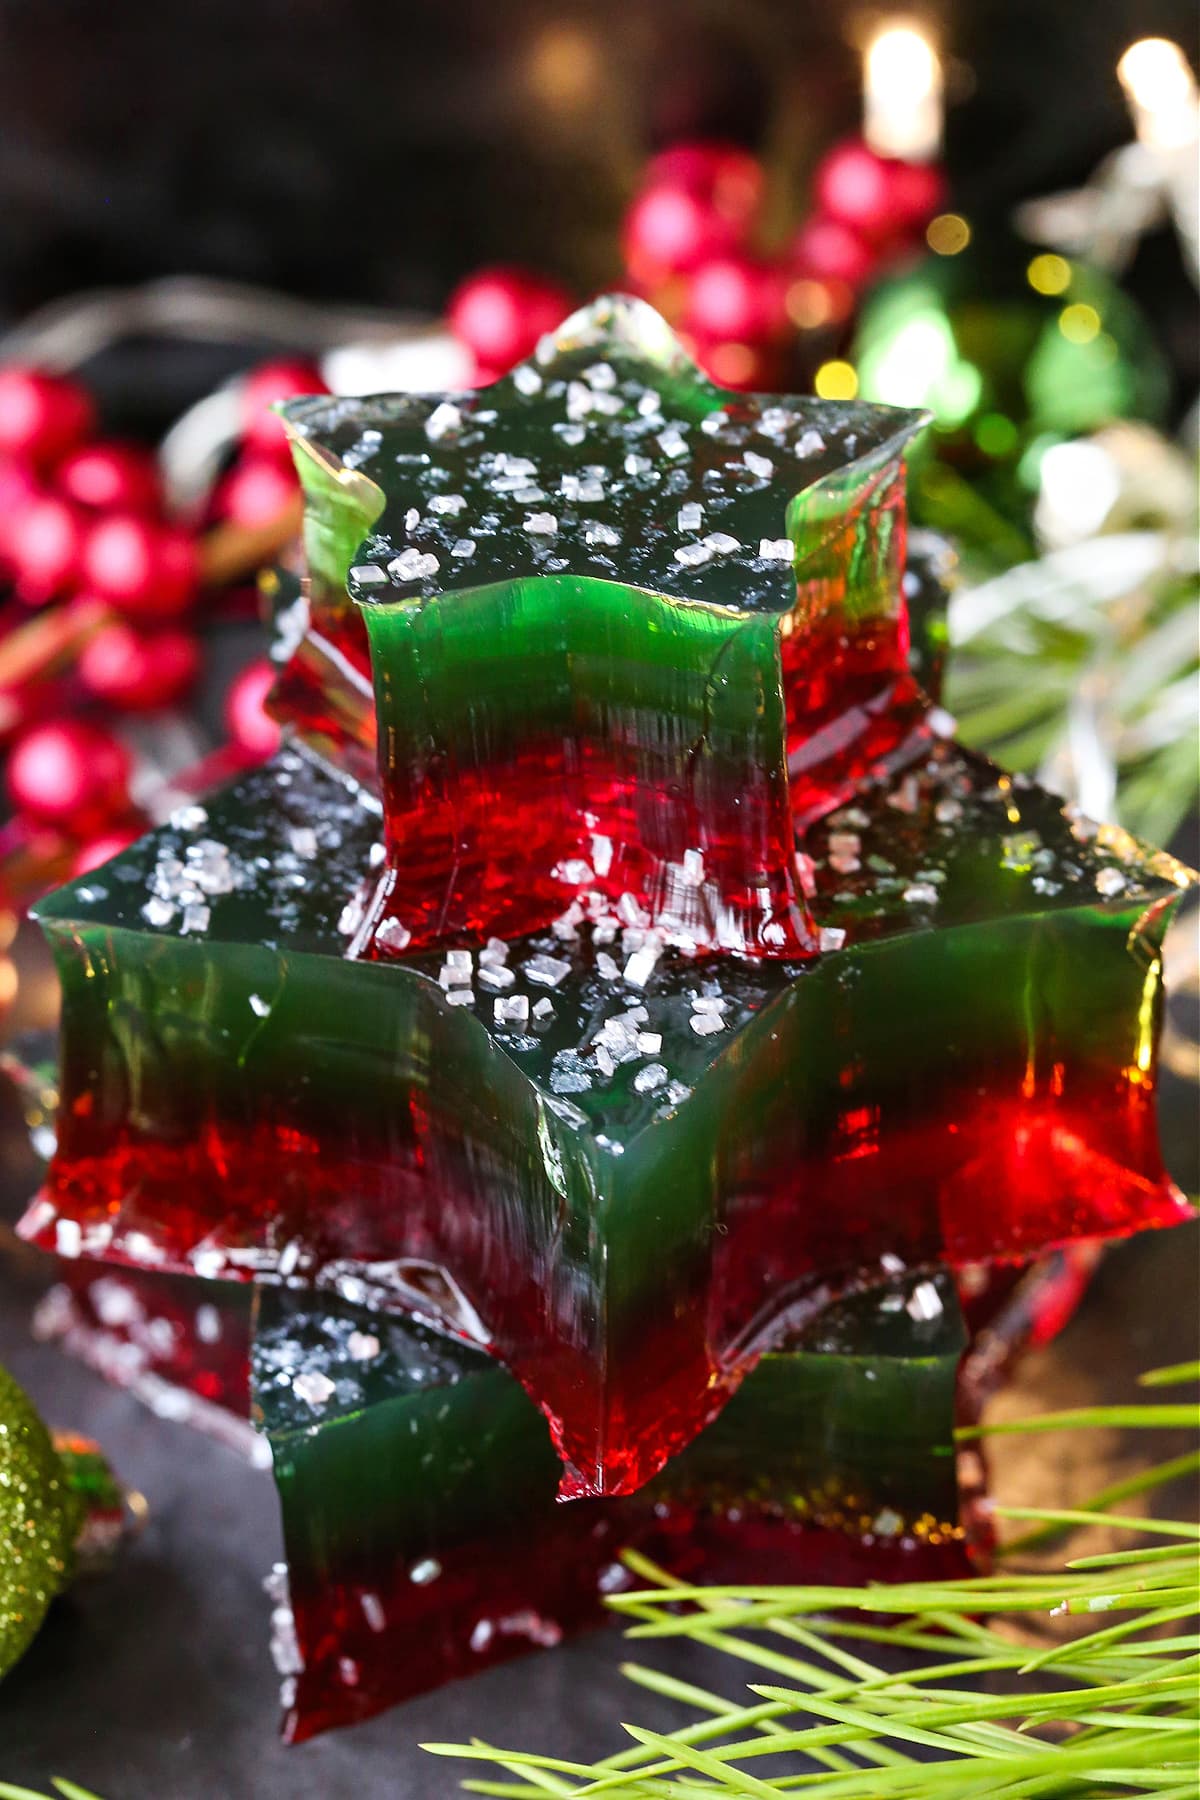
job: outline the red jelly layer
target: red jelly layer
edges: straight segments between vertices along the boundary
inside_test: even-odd
[[[1053,1244],[1172,1223],[1188,1215],[1159,1162],[1152,1098],[1162,930],[1182,872],[1124,840],[1080,836],[1050,799],[946,748],[916,773],[810,834],[812,902],[827,944],[815,966],[663,953],[635,985],[584,918],[572,935],[499,944],[495,963],[414,958],[387,965],[344,961],[333,918],[379,821],[295,757],[211,801],[203,823],[165,830],[130,852],[106,882],[68,889],[46,908],[65,987],[62,1111],[57,1159],[25,1230],[55,1247],[231,1279],[300,1280],[431,1312],[505,1361],[552,1421],[570,1495],[634,1491],[706,1422],[789,1311],[870,1276],[887,1253],[913,1264],[1027,1259]],[[212,890],[202,926],[167,899],[193,867]],[[525,1015],[510,1021],[503,1003],[516,995]]]

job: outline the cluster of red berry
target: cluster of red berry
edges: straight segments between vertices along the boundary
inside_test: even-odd
[[[194,685],[202,669],[201,600],[229,575],[231,541],[296,515],[297,491],[282,428],[269,408],[276,399],[324,387],[317,369],[304,361],[276,361],[252,371],[241,386],[242,431],[235,461],[199,515],[182,520],[169,512],[158,458],[143,446],[96,436],[96,409],[86,389],[74,380],[22,366],[0,368],[0,593],[0,748],[7,753],[4,774],[12,815],[0,834],[0,884],[9,900],[23,901],[47,881],[94,867],[144,830],[147,820],[131,797],[136,762],[121,715],[152,714],[178,703]],[[272,670],[263,659],[242,672],[226,696],[225,717],[233,743],[247,759],[269,753],[279,734],[262,707]]]
[[[624,220],[621,237],[624,271],[617,285],[647,297],[671,322],[714,381],[732,388],[768,387],[779,381],[799,332],[844,327],[864,286],[890,264],[919,246],[926,227],[945,204],[945,180],[941,166],[882,157],[856,137],[835,145],[817,165],[813,183],[814,209],[782,250],[769,255],[759,249],[766,199],[766,173],[756,156],[727,144],[685,143],[668,149],[648,161]],[[533,348],[541,334],[559,322],[571,299],[558,285],[519,269],[484,269],[464,282],[450,301],[450,328],[473,355],[477,382],[488,382]]]

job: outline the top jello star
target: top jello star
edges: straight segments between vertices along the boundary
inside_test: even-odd
[[[687,358],[663,321],[642,303],[617,297],[579,311],[499,384],[473,394],[296,401],[284,411],[310,506],[306,542],[317,597],[344,589],[362,610],[371,647],[386,828],[386,862],[355,951],[373,956],[543,927],[594,892],[623,903],[630,919],[685,946],[795,957],[813,949],[811,927],[794,881],[795,830],[896,754],[920,726],[921,702],[906,668],[907,630],[899,579],[904,542],[903,452],[922,415],[876,407],[731,394],[715,388]]]

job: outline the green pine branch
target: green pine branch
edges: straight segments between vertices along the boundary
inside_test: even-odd
[[[632,1686],[689,1709],[690,1721],[672,1732],[625,1724],[628,1745],[592,1765],[483,1743],[424,1745],[433,1754],[489,1765],[504,1779],[469,1778],[467,1791],[518,1800],[542,1796],[612,1796],[614,1800],[711,1800],[720,1796],[812,1795],[813,1800],[1090,1800],[1131,1795],[1196,1800],[1200,1771],[1200,1529],[1193,1521],[1135,1517],[1112,1509],[1200,1466],[1198,1451],[1126,1479],[1075,1508],[997,1508],[1004,1519],[1037,1522],[1039,1530],[1009,1546],[997,1574],[954,1581],[845,1587],[686,1584],[635,1552],[624,1559],[643,1586],[608,1599],[634,1639],[681,1638],[715,1652],[717,1669],[747,1668],[759,1676],[734,1695],[633,1661],[622,1668]],[[1143,1405],[1075,1409],[984,1429],[984,1434],[1173,1426],[1200,1430],[1196,1406],[1148,1400]],[[1096,1522],[1137,1539],[1131,1547],[1073,1558],[1057,1571],[1018,1572],[1009,1567],[1012,1552]],[[1031,1649],[1027,1626],[1039,1617],[1105,1619],[1093,1629]],[[1147,1389],[1196,1382],[1200,1365],[1182,1365],[1143,1376]]]
[[[1114,593],[1111,570],[1113,540],[1102,535],[1062,555],[1035,556],[952,601],[946,703],[957,719],[962,740],[1018,772],[1040,773],[1049,785],[1067,791],[1080,773],[1080,758],[1101,757],[1116,774],[1116,821],[1151,843],[1167,844],[1200,799],[1200,761],[1195,698],[1200,666],[1195,619],[1200,587],[1194,552],[1195,520],[1190,518],[1141,537],[1157,550],[1127,590]]]

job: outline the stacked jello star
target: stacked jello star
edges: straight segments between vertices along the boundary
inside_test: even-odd
[[[41,905],[65,990],[58,1152],[24,1232],[61,1253],[214,1284],[257,1284],[253,1398],[281,1486],[295,1636],[285,1638],[292,1737],[355,1717],[592,1617],[632,1543],[691,1575],[746,1570],[778,1580],[936,1565],[964,1554],[952,1437],[964,1317],[1054,1248],[1176,1222],[1186,1211],[1159,1161],[1152,1097],[1163,934],[1183,869],[953,744],[952,724],[915,677],[905,586],[904,453],[920,414],[716,390],[644,305],[608,298],[574,316],[499,384],[467,395],[300,400],[284,409],[307,498],[307,593],[276,699],[289,736],[279,755]]]

